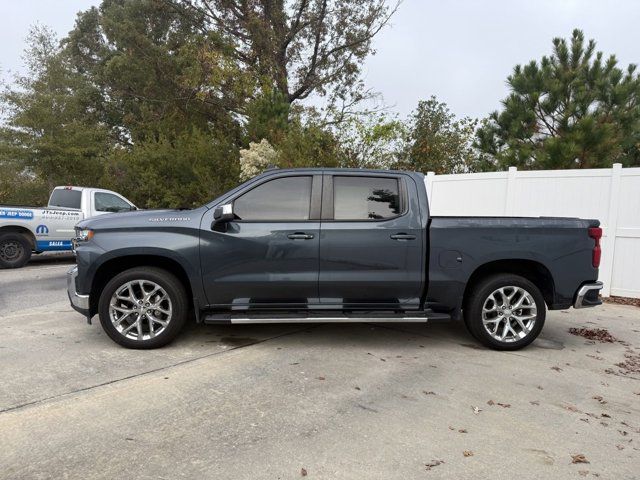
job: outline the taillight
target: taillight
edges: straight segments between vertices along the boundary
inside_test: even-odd
[[[588,229],[589,237],[593,238],[595,242],[594,247],[592,251],[592,264],[594,268],[598,268],[600,264],[601,258],[601,251],[600,240],[602,236],[602,229],[598,227],[592,227]]]

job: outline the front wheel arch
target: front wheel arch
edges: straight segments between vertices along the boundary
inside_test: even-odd
[[[95,273],[91,284],[90,295],[90,315],[92,316],[98,313],[98,305],[101,291],[110,279],[122,272],[136,267],[151,268],[159,268],[165,270],[173,275],[181,282],[187,293],[189,299],[193,299],[193,292],[191,282],[187,273],[181,264],[177,261],[171,258],[160,255],[149,255],[142,254],[138,255],[127,255],[113,258],[106,261],[99,266]]]

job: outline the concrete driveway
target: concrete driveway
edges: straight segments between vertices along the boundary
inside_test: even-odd
[[[460,324],[420,325],[382,325],[190,326],[175,344],[156,351],[128,351],[111,342],[96,322],[90,326],[70,308],[66,299],[64,272],[70,263],[35,262],[22,269],[0,272],[0,479],[80,478],[207,479],[364,479],[593,478],[640,479],[640,374],[632,364],[640,361],[640,308],[607,304],[597,309],[549,313],[542,337],[526,350],[506,354],[481,348]],[[593,342],[567,332],[570,327],[605,328],[620,341],[612,343]]]

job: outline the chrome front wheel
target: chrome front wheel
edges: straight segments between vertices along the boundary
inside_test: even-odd
[[[184,283],[171,272],[155,267],[135,267],[118,274],[105,285],[100,294],[98,309],[101,324],[106,333],[116,342],[128,348],[144,349],[157,348],[170,342],[177,336],[185,322],[189,311],[188,298]]]
[[[127,282],[115,291],[111,298],[109,309],[109,317],[115,329],[122,335],[130,339],[139,341],[151,339],[162,333],[167,327],[172,317],[172,302],[166,291],[159,285],[153,281],[140,279]]]

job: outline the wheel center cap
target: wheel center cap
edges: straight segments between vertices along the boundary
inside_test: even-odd
[[[512,310],[510,309],[505,309],[504,311],[504,315],[507,316],[508,316],[512,314]]]

